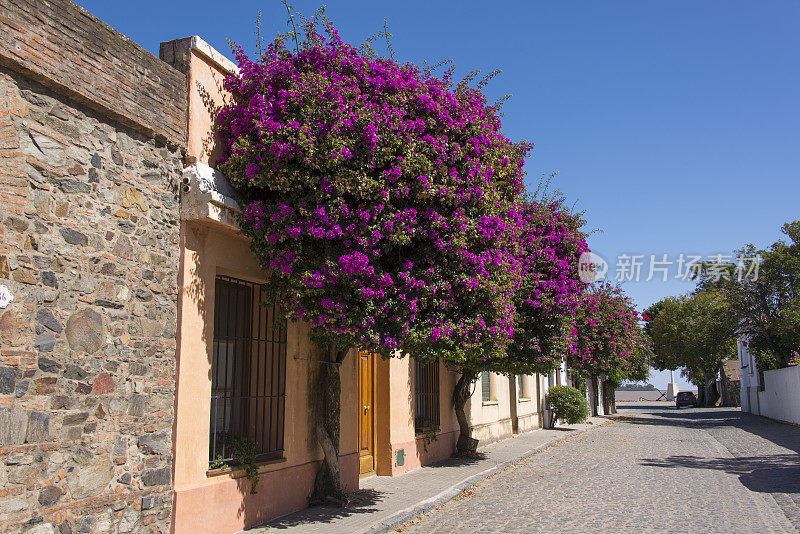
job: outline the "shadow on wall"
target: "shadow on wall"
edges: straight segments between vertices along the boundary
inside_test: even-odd
[[[206,154],[210,166],[215,168],[217,161],[222,153],[223,147],[218,131],[220,125],[219,116],[222,106],[216,104],[211,93],[198,81],[196,83],[199,96],[211,119],[211,129],[202,137],[201,156]],[[230,102],[230,98],[227,92],[224,88],[224,83],[215,77],[214,82],[216,89],[216,94],[222,95],[226,106]]]
[[[186,223],[183,233],[184,244],[181,248],[184,255],[191,255],[191,268],[188,274],[190,280],[183,283],[190,302],[194,304],[201,319],[201,323],[206,330],[208,326],[213,319],[207,305],[207,291],[214,291],[214,287],[206,287],[204,279],[204,259],[205,255],[204,251],[209,229],[197,223]],[[212,378],[212,363],[209,358],[207,371],[209,382]],[[182,335],[179,327],[178,336]]]
[[[406,389],[408,393],[407,401],[408,411],[407,428],[411,428],[414,435],[416,434],[415,421],[415,412],[416,408],[415,403],[415,366],[413,358],[407,355],[405,357],[408,363],[407,368],[406,385]]]

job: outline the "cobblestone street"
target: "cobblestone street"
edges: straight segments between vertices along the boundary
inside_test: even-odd
[[[458,498],[398,529],[406,532],[443,533],[559,531],[564,532],[597,531],[709,532],[800,532],[800,427],[777,423],[733,409],[681,409],[663,403],[620,409],[621,419],[575,436],[516,463],[463,492]]]

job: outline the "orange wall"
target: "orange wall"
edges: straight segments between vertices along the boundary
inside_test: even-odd
[[[440,429],[433,441],[425,444],[425,439],[415,434],[414,421],[414,371],[413,360],[408,357],[379,360],[376,381],[378,418],[377,423],[377,475],[396,475],[448,457],[455,451],[455,442],[458,436],[458,427],[452,403],[452,394],[458,376],[454,373],[449,371],[440,362]],[[397,465],[397,453],[401,448],[404,452],[404,465]]]
[[[309,395],[310,367],[320,351],[309,339],[307,324],[289,322],[287,342],[284,460],[262,465],[259,492],[250,496],[248,480],[239,478],[242,473],[208,476],[208,469],[211,396],[211,340],[213,335],[214,281],[218,273],[258,282],[263,281],[263,274],[250,251],[248,241],[229,230],[205,224],[184,223],[181,232],[183,248],[180,327],[179,368],[175,438],[175,532],[183,532],[193,528],[219,528],[218,532],[234,532],[262,521],[304,507],[313,484],[317,463],[323,456],[313,436]],[[341,452],[343,480],[348,489],[357,489],[357,378],[355,353],[350,353],[341,368],[342,384]]]
[[[284,455],[282,459],[261,465],[258,493],[250,494],[248,481],[241,471],[216,475],[208,475],[211,392],[211,373],[215,276],[224,274],[257,282],[263,281],[264,274],[249,249],[249,242],[229,225],[211,221],[181,221],[181,249],[179,315],[178,379],[174,436],[174,532],[235,532],[307,506],[307,499],[313,487],[315,474],[323,455],[314,438],[309,384],[318,348],[309,340],[307,324],[294,322],[288,325],[287,347]],[[218,148],[213,133],[213,109],[223,101],[222,81],[227,63],[214,60],[205,53],[188,45],[189,39],[176,42],[190,55],[184,58],[189,70],[190,91],[187,156],[212,165]],[[354,352],[348,355],[341,369],[342,380],[340,458],[343,483],[347,491],[358,489],[357,420],[357,360]]]
[[[229,97],[223,86],[224,78],[232,64],[222,64],[195,48],[191,50],[189,80],[189,106],[187,150],[188,155],[196,157],[199,162],[214,167],[221,150],[221,144],[214,128],[215,116],[215,110],[227,102]],[[222,59],[215,50],[208,47],[208,51],[218,59]]]

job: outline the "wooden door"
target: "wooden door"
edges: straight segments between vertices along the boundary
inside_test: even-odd
[[[375,444],[374,421],[374,355],[360,350],[359,355],[359,413],[358,417],[360,474],[369,474],[375,472],[375,459],[374,454]]]

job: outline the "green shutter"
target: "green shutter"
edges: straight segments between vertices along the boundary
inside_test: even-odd
[[[491,393],[490,374],[488,371],[484,371],[481,373],[482,391],[482,401],[487,402],[491,401]]]

